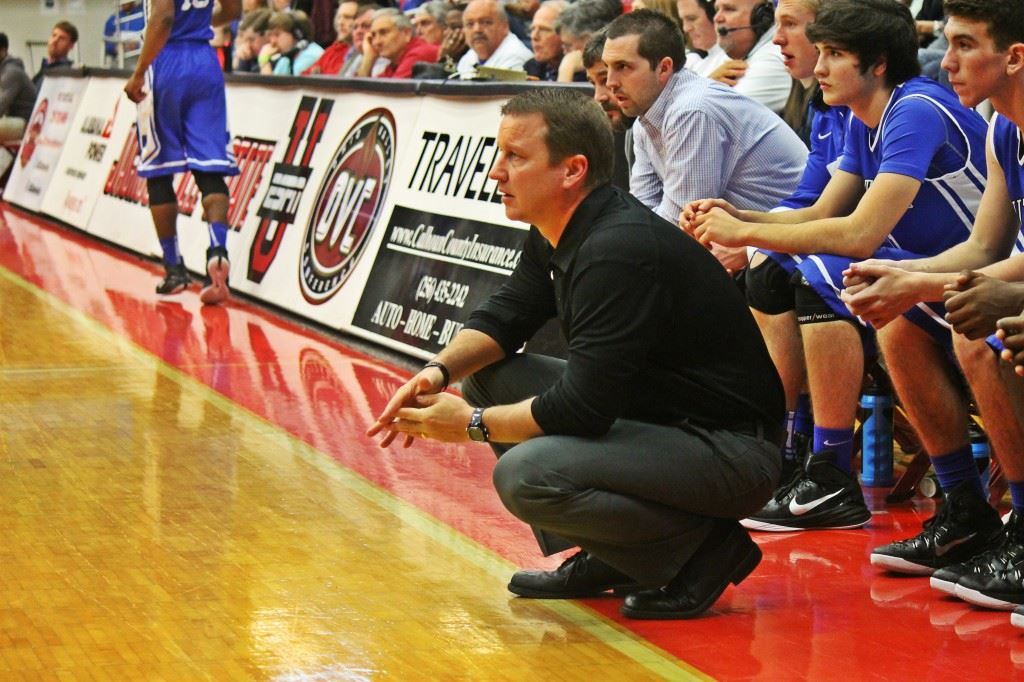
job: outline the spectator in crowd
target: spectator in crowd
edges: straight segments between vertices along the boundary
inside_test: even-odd
[[[469,49],[458,62],[457,70],[462,78],[473,78],[479,65],[496,68],[521,71],[526,63],[532,56],[531,50],[509,31],[508,17],[501,3],[497,0],[471,0],[464,11],[463,20],[465,39]]]
[[[582,61],[582,51],[591,36],[605,27],[622,12],[622,5],[616,0],[580,0],[568,7],[561,13],[559,31],[563,46],[564,57],[559,68],[558,82],[582,82],[586,80],[586,75]]]
[[[345,78],[357,76],[364,60],[364,55],[373,51],[369,41],[369,36],[372,25],[374,13],[382,8],[378,5],[370,3],[361,5],[357,9],[357,16],[353,27],[352,40],[353,47],[346,56],[338,75]],[[373,55],[368,58],[372,64],[369,75],[375,77],[384,71],[389,63],[387,59]]]
[[[242,11],[243,17],[249,13],[259,9],[269,9],[268,0],[242,0]]]
[[[274,13],[269,9],[264,7],[245,14],[239,25],[239,35],[236,43],[234,71],[241,73],[260,73],[260,67],[257,57],[268,42],[269,22]]]
[[[367,434],[383,434],[382,447],[401,437],[406,446],[417,436],[446,441],[489,442],[499,458],[493,477],[498,496],[513,515],[531,525],[545,555],[578,546],[580,550],[553,571],[517,571],[507,589],[523,598],[558,599],[598,596],[614,588],[631,590],[620,611],[632,619],[689,619],[704,613],[731,583],[738,584],[758,565],[762,553],[736,520],[768,498],[778,473],[775,419],[781,414],[781,391],[771,361],[738,290],[706,251],[622,190],[610,186],[612,133],[599,107],[580,93],[567,88],[532,88],[506,102],[497,137],[500,154],[491,171],[509,219],[532,224],[519,261],[507,284],[476,310],[450,344],[394,394]],[[534,332],[557,315],[568,336],[568,360],[517,351]],[[444,391],[450,380],[462,378],[465,399]],[[667,320],[699,320],[701,324],[666,324]]]
[[[9,41],[6,34],[0,32],[0,143],[10,142],[20,140],[24,133],[27,121],[31,117],[37,92],[26,72],[22,60],[9,54]]]
[[[336,41],[327,47],[317,61],[303,72],[303,75],[333,75],[339,73],[346,56],[352,47],[353,30],[359,6],[356,0],[345,0],[339,4],[335,16]]]
[[[706,57],[708,52],[717,44],[717,34],[713,20],[715,13],[714,3],[710,0],[678,0],[677,9],[689,49],[687,67],[692,69],[690,55],[691,53],[697,62]]]
[[[311,41],[312,28],[308,18],[304,12],[298,11],[284,12],[279,10],[270,18],[268,35],[269,41],[261,50],[258,58],[261,73],[267,75],[299,75],[317,61],[324,51],[322,47]]]
[[[1024,258],[1021,254],[1021,206],[1024,199],[1024,164],[1019,153],[1023,123],[1024,74],[1018,66],[1024,51],[1024,5],[1000,0],[947,0],[945,32],[951,45],[943,63],[961,103],[971,108],[988,98],[996,112],[989,129],[988,182],[968,240],[928,259],[854,262],[847,273],[844,299],[848,306],[879,329],[878,339],[906,411],[926,446],[945,493],[945,503],[917,536],[873,550],[871,562],[890,571],[931,576],[932,587],[984,607],[1006,609],[1024,604],[1021,563],[1024,552],[1024,381],[999,359],[999,340],[992,337],[1002,316],[1019,315],[1024,306]],[[925,303],[944,299],[956,359],[971,389],[994,453],[1009,484],[1012,512],[1005,526],[986,501],[981,481],[972,462],[967,430],[967,398],[959,388],[958,373],[946,352],[950,338],[932,341],[907,324],[903,312]]]
[[[708,194],[725,195],[753,210],[767,210],[794,191],[808,153],[796,135],[767,108],[729,88],[683,69],[685,50],[681,29],[667,17],[649,10],[640,10],[620,16],[610,24],[602,57],[608,69],[607,86],[626,115],[638,118],[633,127],[635,160],[630,179],[631,193],[667,220],[677,221],[684,205]],[[735,271],[746,265],[746,252],[740,247],[729,252],[715,251],[726,268]]]
[[[559,66],[563,56],[562,42],[558,30],[559,17],[568,4],[565,0],[546,0],[539,7],[534,14],[530,33],[533,57],[523,66],[528,75],[537,80],[550,81],[557,80]]]
[[[78,29],[68,21],[61,21],[54,25],[47,43],[47,56],[43,59],[38,71],[31,80],[38,91],[48,70],[65,67],[70,67],[74,64],[68,56],[78,40]]]
[[[469,49],[466,43],[463,22],[463,10],[454,8],[447,11],[445,18],[445,26],[439,61],[445,62],[448,70],[454,73],[456,64],[466,54]]]
[[[675,0],[634,0],[631,6],[631,11],[642,9],[649,9],[663,14],[671,19],[683,29],[682,21]]]
[[[104,51],[106,64],[111,67],[119,67],[121,59],[125,67],[133,66],[141,48],[146,24],[146,17],[142,2],[138,0],[120,0],[117,12],[110,15],[105,23],[104,32]]]
[[[789,278],[779,278],[771,299],[781,309],[794,308],[814,413],[813,446],[805,466],[762,510],[743,523],[749,528],[774,531],[860,527],[871,518],[852,468],[854,423],[863,375],[866,329],[842,302],[843,272],[853,261],[871,257],[898,260],[936,255],[967,238],[985,183],[985,122],[977,113],[963,107],[952,93],[919,74],[916,33],[909,9],[894,0],[828,0],[805,31],[820,51],[815,73],[828,105],[850,107],[850,125],[839,165],[818,200],[806,208],[764,214],[741,211],[720,200],[696,203],[683,217],[687,227],[703,243],[743,244],[801,256],[799,285],[786,287]],[[888,369],[906,405],[938,395],[934,376],[926,389],[907,394],[902,367],[923,361],[934,339],[950,338],[940,310],[925,306],[908,310],[898,354],[886,355]],[[978,474],[969,447],[951,453],[938,432],[918,431],[926,450],[931,453],[942,487],[948,491]],[[800,361],[791,357],[780,359],[776,365]],[[951,555],[967,550],[949,545]],[[948,428],[964,428],[965,420]]]
[[[607,87],[607,81],[608,69],[602,57],[604,48],[607,38],[607,30],[603,29],[593,34],[584,47],[582,57],[588,80],[594,88],[594,98],[602,108],[608,118],[613,130],[617,132],[629,133],[635,119],[624,114],[615,97]],[[631,135],[627,138],[630,143],[627,149],[627,154],[632,161],[632,139]]]
[[[431,0],[408,12],[417,36],[426,42],[440,47],[444,41],[445,18],[451,6],[444,0]]]
[[[705,59],[693,67],[700,74],[736,88],[738,92],[763,104],[776,113],[783,111],[790,91],[791,80],[784,66],[780,50],[772,41],[774,34],[774,5],[772,0],[717,0],[715,20],[718,42]]]
[[[388,66],[376,77],[385,78],[410,78],[412,74],[412,67],[417,62],[435,63],[438,57],[439,47],[428,43],[414,34],[414,28],[408,16],[393,8],[385,8],[374,13],[369,36],[370,51],[365,54],[358,75],[364,77],[369,77],[373,61],[379,57],[388,60]]]
[[[813,420],[810,397],[807,392],[807,372],[803,359],[803,347],[795,312],[787,302],[781,306],[773,295],[775,291],[792,289],[790,282],[802,258],[765,249],[754,254],[744,280],[747,299],[773,358],[789,360],[776,364],[785,390],[787,412],[784,427],[786,438],[783,444],[783,483],[788,482],[801,463],[813,433]],[[811,206],[818,200],[837,166],[845,141],[849,112],[846,106],[828,106],[819,94],[806,106],[811,150],[797,189],[773,210],[792,210]],[[782,49],[787,69],[796,83],[814,82],[814,72],[818,59],[818,50],[807,38],[805,29],[816,17],[822,0],[780,0],[776,12],[777,33],[775,39]]]
[[[632,126],[635,118],[626,116],[607,87],[607,66],[602,59],[602,55],[607,35],[607,28],[593,34],[584,47],[582,57],[588,80],[594,88],[594,98],[602,108],[608,118],[614,132],[624,134],[624,143],[621,149],[616,149],[614,184],[623,188],[629,188],[629,178],[634,160]]]

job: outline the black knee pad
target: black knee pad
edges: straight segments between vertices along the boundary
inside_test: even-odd
[[[794,275],[799,277],[799,273],[790,274],[780,265],[769,257],[765,261],[754,267],[747,269],[745,278],[747,303],[749,307],[769,315],[778,315],[796,309]]]
[[[837,313],[797,272],[796,275],[799,279],[799,283],[794,286],[794,294],[795,308],[798,324],[802,325],[838,321],[846,321],[853,325],[858,331],[862,331],[862,327],[854,317]]]
[[[193,175],[203,197],[213,194],[228,194],[227,186],[222,175],[198,171],[193,171]]]
[[[176,195],[173,186],[173,176],[165,175],[166,176],[151,177],[146,179],[147,188],[149,196],[149,203],[151,206],[176,203]]]

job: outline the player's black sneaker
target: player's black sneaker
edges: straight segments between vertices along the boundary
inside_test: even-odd
[[[1003,610],[1013,610],[1020,605],[1024,605],[1024,563],[1019,563],[1009,569],[990,574],[969,574],[962,577],[956,585],[955,592],[956,596],[972,604],[987,608]]]
[[[156,293],[163,295],[170,295],[179,293],[185,290],[190,284],[190,277],[183,263],[179,263],[176,265],[165,265],[165,278],[156,288]]]
[[[972,481],[964,481],[948,493],[944,503],[935,516],[925,522],[922,532],[913,537],[875,548],[870,557],[871,564],[895,572],[917,575],[930,575],[938,569],[966,561],[989,548],[998,541],[1004,529],[998,514],[977,491],[976,486]]]
[[[935,571],[930,578],[930,587],[955,596],[955,586],[963,576],[970,574],[974,575],[989,574],[1008,569],[1024,559],[1024,517],[1013,512],[1004,527],[1004,532],[996,536],[995,544],[988,549],[966,561],[950,565]]]
[[[807,460],[803,469],[797,471],[789,481],[781,487],[760,512],[740,521],[744,527],[751,530],[782,532],[822,529],[845,529],[862,527],[870,520],[871,515],[865,504],[860,487],[856,479],[835,466],[835,455],[831,452],[813,453]]]
[[[207,251],[207,273],[211,282],[201,290],[200,299],[203,304],[219,304],[229,297],[229,289],[227,284],[230,265],[226,248],[222,246],[214,247],[210,246]]]

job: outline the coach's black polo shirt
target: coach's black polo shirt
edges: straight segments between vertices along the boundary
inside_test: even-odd
[[[758,329],[738,288],[711,254],[677,227],[663,220],[624,191],[605,184],[591,192],[576,210],[555,249],[532,227],[518,265],[506,283],[472,315],[465,326],[494,338],[509,355],[516,352],[545,321],[557,315],[569,345],[567,369],[563,377],[533,402],[532,415],[546,434],[596,436],[605,433],[617,417],[671,425],[686,419],[701,426],[726,428],[755,421],[773,425],[780,423],[785,405],[781,384]]]

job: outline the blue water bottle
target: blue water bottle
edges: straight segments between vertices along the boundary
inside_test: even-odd
[[[973,456],[982,480],[983,487],[987,489],[989,478],[990,454],[990,445],[986,434],[972,419],[969,425],[969,437]]]
[[[862,426],[862,485],[869,487],[878,487],[891,486],[893,482],[893,396],[887,391],[872,382],[861,397],[860,405],[865,414]]]

